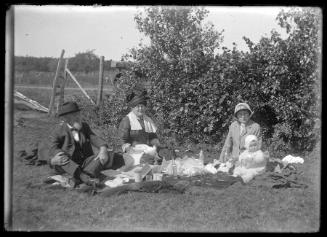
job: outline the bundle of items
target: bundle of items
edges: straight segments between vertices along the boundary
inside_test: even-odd
[[[287,155],[282,159],[271,158],[267,163],[266,168],[266,172],[258,177],[252,185],[263,186],[274,188],[307,188],[308,186],[304,176],[302,175],[303,173],[302,168],[303,170],[302,164],[304,163],[304,159],[300,157],[295,157],[291,155]]]

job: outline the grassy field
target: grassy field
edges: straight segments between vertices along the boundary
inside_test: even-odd
[[[24,117],[24,127],[14,127],[14,145],[13,202],[13,229],[23,231],[109,231],[176,232],[314,232],[320,229],[320,152],[316,151],[305,155],[305,171],[303,175],[308,179],[309,185],[308,189],[272,189],[236,183],[226,189],[220,190],[208,188],[193,188],[184,194],[164,194],[130,193],[106,198],[99,196],[90,196],[73,191],[53,190],[33,186],[49,175],[50,171],[47,166],[26,166],[17,158],[17,152],[27,147],[31,141],[38,141],[44,139],[48,134],[49,128],[57,121],[49,119],[42,113],[24,111],[15,111],[16,118]]]
[[[20,85],[30,85],[47,86],[51,87],[55,76],[55,72],[42,72],[34,71],[24,72],[20,72],[16,70],[15,73],[15,84]],[[97,87],[98,85],[99,72],[81,73],[83,72],[72,72],[79,82],[83,87]],[[112,70],[110,71],[105,71],[103,76],[104,80],[104,87],[111,85],[111,81],[117,73],[117,70]],[[77,87],[76,83],[69,77],[66,83],[66,87]]]
[[[16,90],[29,98],[38,102],[42,105],[48,108],[50,101],[52,92],[52,88],[51,87],[38,89],[26,87],[17,87],[15,88]],[[66,88],[65,90],[64,99],[66,101],[70,100],[77,96],[80,97],[87,99],[86,97],[79,88],[70,89]],[[97,88],[93,89],[86,89],[87,94],[89,95],[94,102],[96,102],[97,96]],[[105,88],[103,92],[103,97],[110,94],[111,91],[110,88]]]

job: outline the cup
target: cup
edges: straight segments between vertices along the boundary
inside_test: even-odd
[[[142,180],[141,173],[137,172],[135,172],[135,182],[141,182]]]
[[[153,176],[153,180],[156,181],[162,181],[163,175],[164,174],[158,173],[154,173]]]
[[[153,180],[152,175],[146,175],[146,181],[152,181]]]

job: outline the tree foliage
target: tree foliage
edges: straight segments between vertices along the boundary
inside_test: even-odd
[[[19,72],[28,72],[32,71],[43,72],[55,72],[57,68],[58,62],[58,58],[46,57],[41,57],[19,56],[15,56],[15,70]],[[69,69],[73,72],[79,72],[83,73],[98,72],[99,68],[100,57],[95,54],[93,50],[86,50],[85,52],[81,52],[74,55],[74,57],[69,58]],[[104,61],[104,70],[110,70],[110,60]]]
[[[121,90],[114,95],[112,100],[103,102],[106,113],[104,123],[118,123],[123,115],[123,109],[126,105],[122,92],[134,89],[141,82],[147,82],[149,86],[151,112],[158,122],[163,134],[174,135],[180,140],[188,138],[198,142],[216,143],[223,141],[233,117],[234,106],[240,102],[248,102],[255,111],[253,118],[263,126],[264,139],[273,150],[312,149],[317,138],[314,132],[315,120],[320,116],[319,103],[319,68],[321,49],[321,39],[319,38],[321,13],[314,8],[291,9],[289,12],[281,11],[276,18],[280,26],[287,30],[287,37],[283,39],[278,32],[272,30],[270,36],[264,37],[256,44],[244,36],[250,52],[239,51],[235,44],[232,49],[219,48],[223,39],[222,32],[216,32],[211,24],[202,24],[208,12],[202,8],[148,7],[144,12],[136,15],[135,20],[139,30],[151,39],[150,46],[139,45],[139,47],[132,49],[125,59],[135,61],[131,70],[124,72],[118,80]],[[219,49],[222,53],[216,54]]]

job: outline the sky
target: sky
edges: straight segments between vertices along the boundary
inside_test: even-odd
[[[105,57],[105,60],[120,60],[122,55],[128,53],[128,50],[139,45],[141,41],[145,44],[150,43],[148,39],[136,29],[136,24],[133,18],[137,12],[142,10],[145,6],[108,6],[104,7],[80,6],[43,6],[17,5],[15,8],[15,32],[15,56],[53,57],[57,58],[61,55],[61,50],[64,49],[65,53],[64,57],[71,57],[80,52],[85,52],[92,49],[96,55]],[[275,18],[282,7],[233,7],[211,6],[205,8],[209,10],[208,16],[204,22],[210,22],[214,24],[216,30],[220,31],[224,29],[224,41],[221,45],[231,48],[234,41],[240,50],[248,50],[242,37],[245,36],[256,42],[263,36],[269,36],[272,29],[276,29],[282,36],[286,35],[285,31],[279,27]]]

